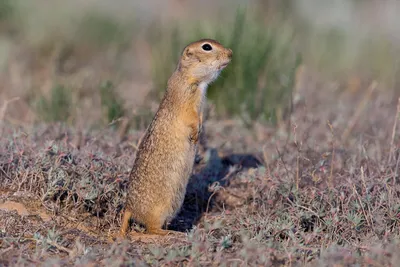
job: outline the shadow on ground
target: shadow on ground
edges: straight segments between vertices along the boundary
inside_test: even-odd
[[[187,190],[184,202],[180,212],[178,214],[171,222],[167,229],[185,232],[191,230],[193,226],[197,224],[200,219],[205,212],[212,209],[214,202],[212,198],[213,192],[221,186],[224,186],[229,183],[229,179],[234,174],[240,171],[250,168],[255,168],[262,165],[261,161],[251,154],[233,154],[223,157],[219,157],[217,149],[211,148],[206,151],[206,153],[199,164],[195,164],[195,172],[190,179]]]

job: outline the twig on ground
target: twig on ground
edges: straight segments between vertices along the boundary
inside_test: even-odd
[[[45,241],[50,245],[56,247],[58,250],[66,252],[70,255],[74,252],[73,251],[65,247],[60,245],[55,242],[49,240]]]

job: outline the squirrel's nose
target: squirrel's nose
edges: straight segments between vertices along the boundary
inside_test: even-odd
[[[231,59],[233,54],[232,50],[228,48],[227,51],[227,56]]]

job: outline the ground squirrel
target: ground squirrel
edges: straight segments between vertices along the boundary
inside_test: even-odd
[[[126,235],[131,217],[136,222],[145,226],[147,234],[165,235],[175,231],[163,230],[162,227],[174,217],[182,206],[188,181],[192,172],[197,146],[202,125],[202,112],[207,86],[217,78],[222,70],[228,65],[232,57],[232,50],[224,47],[217,41],[210,39],[202,39],[185,46],[176,69],[168,81],[166,91],[158,109],[139,146],[128,186],[126,204],[119,235],[123,237]]]

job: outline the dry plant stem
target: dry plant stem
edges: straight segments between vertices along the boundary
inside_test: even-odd
[[[396,183],[396,178],[398,173],[398,169],[400,160],[400,153],[399,156],[397,158],[396,164],[395,171],[393,179],[393,187]]]
[[[126,135],[129,129],[129,119],[125,117],[123,117],[120,125],[119,124],[118,135],[118,141],[121,142]]]
[[[265,165],[268,170],[270,169],[269,166],[268,154],[266,150],[266,145],[264,145],[262,150],[263,154],[263,160]]]
[[[296,163],[296,189],[298,192],[299,188],[299,151],[297,156]]]
[[[66,252],[70,255],[74,252],[73,251],[65,247],[60,245],[55,242],[52,241],[48,241],[46,242],[52,246],[56,247],[58,250]]]
[[[277,146],[276,148],[276,152],[277,150],[278,156],[279,158],[282,163],[285,170],[286,175],[289,180],[289,173],[290,173],[283,158],[283,156],[279,149],[278,148]]]
[[[91,145],[103,135],[107,128],[105,127],[103,130],[98,133],[88,145]],[[108,124],[107,126],[109,127],[114,125],[122,120],[121,118],[117,118],[119,119],[115,119]]]
[[[332,124],[328,121],[328,125],[329,125],[332,136],[332,154],[331,159],[330,174],[328,183],[330,188],[333,188],[333,167],[335,154],[334,137],[333,128]]]
[[[367,104],[376,88],[377,88],[378,83],[374,80],[369,87],[367,92],[362,100],[357,107],[357,108],[354,114],[350,120],[346,128],[341,137],[341,140],[344,144],[354,127]]]
[[[0,256],[4,255],[11,250],[15,248],[14,245],[13,245],[9,246],[9,247],[4,249],[0,251]]]
[[[355,195],[356,195],[359,202],[359,204],[361,208],[366,221],[367,221],[368,226],[371,227],[370,223],[369,218],[366,213],[364,208],[360,197],[355,187],[355,185],[353,185],[353,190]]]
[[[393,125],[392,133],[391,137],[390,150],[388,162],[389,165],[391,163],[392,159],[394,156],[394,140],[396,132],[397,126],[397,122],[399,118],[400,110],[400,99],[399,97],[397,107],[397,111],[395,117],[395,119]]]
[[[3,132],[3,127],[5,115],[7,110],[8,104],[15,101],[21,99],[18,97],[14,97],[14,98],[4,101],[3,105],[0,110],[0,132],[1,136]]]
[[[217,193],[218,193],[219,189],[224,189],[222,186],[221,188],[218,182],[217,182],[211,186],[214,188],[214,192],[212,193],[208,199],[207,204],[206,210],[206,214],[205,217],[207,218],[208,213],[211,200],[213,196]],[[226,176],[227,177],[229,174]]]
[[[294,137],[294,142],[297,148],[296,166],[296,191],[300,190],[299,189],[299,179],[300,181],[299,174],[299,165],[300,151],[300,147],[297,141],[297,136],[296,131],[297,125],[294,125],[293,129]]]
[[[367,206],[369,214],[369,217],[371,222],[372,230],[373,228],[375,233],[374,221],[373,223],[373,221],[371,209],[369,199],[367,202]],[[368,190],[366,185],[364,169],[365,168],[361,167],[361,178],[364,189],[367,194],[368,194],[367,190]]]

